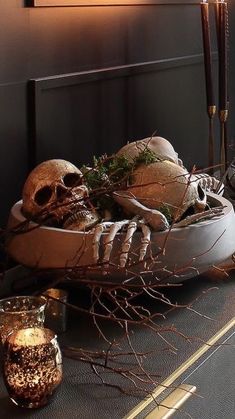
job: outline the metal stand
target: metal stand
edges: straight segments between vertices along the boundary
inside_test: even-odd
[[[208,155],[208,159],[209,171],[212,176],[214,172],[214,128],[213,124],[215,113],[216,115],[216,106],[214,105],[210,105],[212,106],[209,106],[207,111],[209,119],[209,128]]]
[[[227,136],[226,123],[228,115],[228,110],[222,110],[219,112],[220,128],[220,163],[221,167],[220,170],[221,178],[222,178],[227,168]]]

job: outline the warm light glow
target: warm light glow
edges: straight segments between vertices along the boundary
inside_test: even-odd
[[[47,7],[68,6],[66,7],[73,6],[87,6],[108,5],[112,6],[117,5],[135,5],[142,4],[140,5],[149,4],[149,0],[28,0],[28,2],[29,6],[38,7]],[[153,4],[157,4],[157,0],[154,0]]]
[[[33,346],[40,345],[46,342],[45,333],[44,329],[34,328],[29,328],[27,329],[23,329],[16,332],[15,337],[13,334],[12,340],[14,340],[14,344],[18,346]],[[10,336],[9,341],[11,343],[11,337]]]

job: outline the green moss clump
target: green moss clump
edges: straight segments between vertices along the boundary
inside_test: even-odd
[[[134,160],[134,165],[135,167],[141,164],[149,165],[158,161],[161,161],[157,155],[150,149],[147,146],[143,151],[142,150]]]
[[[120,182],[127,178],[133,169],[133,163],[129,162],[127,158],[123,156],[114,156],[108,163],[107,169],[107,173],[112,183],[115,183]]]
[[[126,179],[133,169],[133,164],[128,161],[128,159],[123,156],[113,156],[108,158],[107,156],[103,156],[98,158],[94,157],[93,160],[93,167],[90,169],[84,166],[82,168],[83,176],[85,181],[87,185],[90,190],[110,186],[117,183],[121,182]]]
[[[93,165],[91,168],[84,166],[81,169],[85,183],[89,190],[90,199],[93,205],[101,212],[109,211],[117,216],[117,218],[121,210],[112,198],[112,191],[119,188],[125,188],[127,180],[135,168],[142,164],[147,165],[156,162],[160,160],[153,151],[146,147],[131,162],[126,156],[118,156],[114,155],[109,157],[106,155],[96,158],[94,155],[93,160]],[[163,207],[164,214],[169,221],[170,211]]]

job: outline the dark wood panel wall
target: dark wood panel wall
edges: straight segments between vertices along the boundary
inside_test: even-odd
[[[78,165],[91,162],[93,155],[99,155],[105,152],[112,153],[128,141],[150,136],[154,131],[170,140],[189,169],[195,163],[200,167],[207,165],[207,126],[199,1],[139,1],[127,1],[128,5],[108,5],[89,7],[27,7],[23,0],[0,1],[0,152],[1,157],[0,176],[1,203],[0,208],[1,224],[5,221],[11,205],[20,198],[23,183],[30,167],[40,161],[50,158],[65,158]],[[235,71],[234,64],[235,4],[230,4],[230,105],[229,138],[232,145],[235,131],[234,114]],[[215,84],[217,75],[217,60],[215,36],[213,36],[213,56]],[[216,126],[216,140],[218,144],[218,126]],[[30,2],[40,6],[41,2]]]

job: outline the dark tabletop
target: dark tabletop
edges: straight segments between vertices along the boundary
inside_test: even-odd
[[[235,311],[235,276],[231,273],[229,277],[219,275],[216,270],[205,275],[186,280],[181,286],[162,290],[165,296],[169,297],[172,302],[187,305],[193,302],[191,308],[179,308],[169,311],[165,318],[160,317],[157,321],[162,326],[169,329],[175,327],[181,334],[169,331],[163,335],[166,341],[145,327],[132,328],[131,343],[137,352],[150,352],[143,361],[144,370],[158,375],[156,381],[162,381],[167,377],[230,320],[234,317]],[[18,408],[10,401],[1,376],[0,385],[0,402],[1,418],[17,419],[21,418],[80,419],[118,419],[122,418],[142,400],[146,394],[143,389],[149,386],[144,386],[138,396],[134,395],[129,383],[118,374],[105,372],[103,378],[113,386],[102,385],[100,378],[94,373],[89,363],[63,357],[64,376],[63,381],[52,403],[38,410],[29,410]],[[67,345],[74,346],[88,350],[98,350],[107,349],[108,344],[106,344],[89,317],[70,309],[68,313],[67,331],[59,336],[59,341],[62,348]],[[89,298],[89,293],[85,289],[70,285],[69,287],[70,303],[85,307]],[[123,335],[122,330],[110,321],[106,321],[99,325],[107,337],[117,339]],[[140,304],[147,309],[161,313],[166,311],[165,305],[146,297],[141,297]],[[123,365],[128,368],[133,359],[123,357]],[[129,344],[124,339],[122,350],[126,353]],[[123,389],[128,388],[128,394],[124,394],[115,386],[119,386]]]

